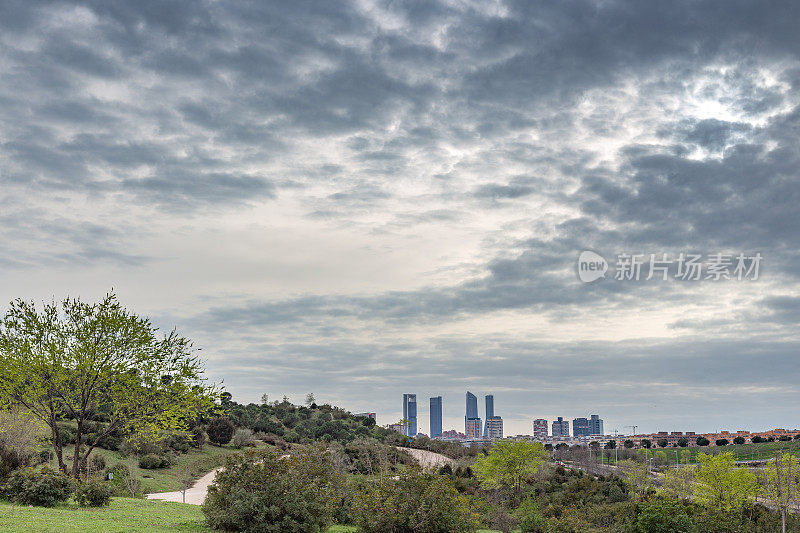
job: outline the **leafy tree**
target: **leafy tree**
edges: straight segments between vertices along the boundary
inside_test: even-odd
[[[703,447],[710,445],[710,441],[706,438],[702,436],[698,437],[697,436],[696,443],[697,445]]]
[[[306,397],[305,403],[307,407],[311,408],[312,405],[316,405],[316,402],[315,397],[313,393],[309,393]]]
[[[609,440],[604,447],[606,449],[615,449],[617,444],[615,440]]]
[[[659,447],[664,448],[668,446],[668,440],[664,438],[660,439],[659,439],[657,443]]]
[[[752,436],[751,441],[752,443],[756,444],[760,443],[765,442],[765,439],[762,437],[757,435],[753,437]]]
[[[678,440],[678,446],[681,447],[687,447],[689,443],[688,439],[684,437],[683,437]]]
[[[641,445],[645,448],[648,449],[652,447],[652,442],[648,439],[644,439],[641,441]]]
[[[161,432],[188,429],[188,422],[211,408],[213,388],[206,385],[201,364],[193,354],[191,342],[173,331],[162,336],[147,318],[140,317],[122,308],[114,294],[108,294],[102,302],[93,304],[69,298],[58,304],[45,304],[40,313],[33,302],[14,300],[0,323],[0,404],[21,405],[50,428],[52,445],[61,471],[68,472],[63,455],[64,445],[58,423],[62,418],[71,418],[78,423],[70,474],[75,477],[95,447],[107,436],[120,429],[137,433],[155,435]],[[104,429],[88,439],[87,425],[99,412],[109,421]]]
[[[234,435],[235,427],[231,420],[227,417],[216,417],[210,421],[206,429],[206,432],[210,441],[216,444],[221,445],[229,443]]]
[[[737,445],[741,445],[746,443],[745,438],[741,436],[738,436],[733,439],[733,443]]]
[[[717,446],[725,446],[729,444],[729,442],[727,439],[723,438],[719,439],[716,439],[715,444]]]
[[[798,433],[794,435],[794,440],[800,440],[800,433]]]
[[[695,529],[691,519],[685,508],[680,503],[661,497],[655,497],[640,504],[637,509],[637,514],[632,531],[639,533],[694,533]]]
[[[694,489],[695,467],[688,466],[667,469],[662,476],[660,490],[667,495],[676,500],[688,502],[692,500],[694,493]]]
[[[759,486],[754,475],[744,468],[736,466],[733,452],[726,452],[714,455],[702,454],[698,455],[700,466],[696,476],[695,499],[699,502],[716,511],[727,512],[738,510],[747,502],[758,494]]]
[[[513,442],[505,441],[494,445],[487,455],[479,457],[472,468],[484,488],[498,488],[505,487],[512,488],[515,496],[519,496],[522,490],[523,482],[537,471],[540,465],[548,458],[541,442],[517,441]]]
[[[623,446],[628,449],[632,449],[634,447],[634,443],[632,440],[628,439],[624,441]]]
[[[638,496],[640,500],[651,486],[652,481],[649,475],[647,465],[638,461],[628,460],[623,460],[618,463],[617,468],[625,481]]]
[[[781,515],[782,532],[786,533],[786,521],[787,515],[792,508],[800,502],[800,464],[795,456],[788,454],[776,456],[772,462],[763,470],[762,490],[764,496],[776,506]]]

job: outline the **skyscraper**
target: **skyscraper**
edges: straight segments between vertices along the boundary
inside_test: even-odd
[[[403,417],[404,423],[403,434],[412,437],[417,434],[417,409],[416,394],[403,394]]]
[[[574,437],[584,436],[588,436],[590,434],[589,427],[589,422],[586,418],[582,417],[573,419],[572,426],[572,433]]]
[[[563,421],[563,417],[558,417],[552,424],[552,437],[566,436],[570,436],[569,429],[569,422],[564,420]]]
[[[499,416],[494,416],[486,418],[486,428],[487,430],[484,437],[494,440],[503,438],[503,419]]]
[[[541,442],[547,439],[548,433],[547,420],[543,419],[535,419],[533,422],[533,435],[534,439]]]
[[[589,435],[604,435],[603,420],[599,418],[599,415],[590,415],[589,426]]]
[[[493,395],[485,395],[485,416],[484,437],[488,437],[488,431],[489,419],[494,416],[494,399]]]
[[[430,398],[430,438],[442,436],[442,397],[440,396]]]
[[[481,436],[481,421],[478,415],[477,401],[477,397],[467,390],[466,398],[465,433],[468,439],[479,439]]]

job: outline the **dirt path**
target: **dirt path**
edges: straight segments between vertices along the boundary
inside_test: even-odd
[[[410,448],[399,448],[402,450],[406,451],[424,468],[440,467],[446,464],[454,464],[453,460],[444,455],[426,450]]]
[[[185,503],[189,504],[200,505],[204,502],[207,492],[208,487],[212,484],[217,473],[221,469],[215,469],[202,477],[190,488],[186,492],[186,496]],[[165,492],[148,494],[146,499],[151,499],[172,502],[183,502],[183,494],[179,491],[174,492]]]

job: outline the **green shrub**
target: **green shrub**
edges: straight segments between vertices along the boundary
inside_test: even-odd
[[[326,531],[332,521],[336,476],[321,450],[311,449],[283,458],[279,454],[269,451],[253,451],[227,458],[225,470],[220,471],[210,488],[202,509],[210,528],[231,531],[239,531],[315,533]]]
[[[423,472],[419,468],[409,467],[395,479],[384,479],[381,483],[368,482],[363,484],[356,493],[355,517],[359,530],[365,533],[382,533],[388,531],[394,531],[428,533],[450,533],[473,532],[477,526],[477,515],[472,512],[465,497],[459,494],[449,478],[430,472]]]
[[[236,430],[232,440],[233,447],[240,448],[255,446],[256,441],[252,431],[246,428],[241,428]]]
[[[643,502],[637,506],[637,515],[632,533],[693,533],[695,529],[691,519],[682,505],[676,501],[657,496]]]
[[[170,465],[170,461],[166,458],[162,456],[154,454],[148,454],[143,456],[139,460],[139,467],[143,469],[157,469],[164,468]]]
[[[221,445],[227,444],[233,436],[235,428],[234,425],[228,417],[216,417],[210,421],[206,429],[206,432],[210,441],[216,444]]]
[[[93,478],[88,482],[79,484],[75,491],[74,497],[78,504],[83,507],[104,507],[110,504],[113,491],[111,484],[98,478]]]
[[[528,496],[522,503],[516,511],[516,514],[519,521],[519,525],[521,533],[545,533],[547,530],[547,521],[542,515],[538,504],[534,496]]]
[[[66,501],[73,492],[73,484],[72,480],[59,471],[46,467],[38,470],[28,467],[16,471],[12,473],[5,487],[6,494],[11,501],[18,504],[51,507],[58,503]]]

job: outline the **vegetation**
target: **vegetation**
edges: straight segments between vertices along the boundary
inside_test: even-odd
[[[724,453],[716,455],[699,454],[700,467],[696,477],[695,499],[715,511],[727,513],[738,511],[747,503],[759,493],[759,486],[754,475],[745,468],[735,466],[734,456],[730,453]]]
[[[424,472],[417,468],[406,469],[396,478],[385,478],[379,483],[368,482],[361,485],[356,491],[354,509],[355,521],[360,531],[367,533],[399,532],[420,533],[468,533],[476,530],[478,523],[478,516],[470,510],[467,498],[461,495],[447,478],[431,472]]]
[[[113,489],[109,483],[99,478],[93,478],[87,482],[79,484],[75,491],[74,496],[75,501],[82,507],[104,507],[110,504],[113,493]]]
[[[235,427],[232,421],[227,417],[216,417],[210,421],[206,429],[206,432],[210,441],[215,444],[220,445],[228,444],[231,440],[235,431]]]
[[[4,488],[5,495],[13,502],[19,504],[46,507],[52,507],[58,503],[67,501],[73,492],[73,481],[61,472],[46,467],[38,470],[29,467],[18,470],[11,474]]]
[[[548,457],[542,444],[538,442],[518,441],[504,441],[494,445],[488,453],[478,458],[473,467],[475,474],[480,481],[482,487],[491,489],[504,488],[511,488],[518,499],[522,491],[523,485],[527,478],[535,473]]]
[[[93,304],[69,298],[59,304],[46,304],[40,312],[32,302],[14,300],[0,324],[0,404],[23,407],[50,428],[51,442],[60,469],[77,479],[82,464],[105,437],[120,429],[153,435],[165,430],[179,430],[211,407],[211,390],[202,379],[203,371],[198,359],[193,356],[190,342],[173,331],[161,337],[149,321],[124,309],[113,294],[108,294],[101,303]],[[63,455],[64,448],[59,421],[67,416],[76,422],[77,429],[71,467],[68,471]],[[105,422],[104,428],[90,440],[86,438],[88,424],[97,418]]]
[[[333,512],[334,472],[321,449],[302,450],[285,458],[274,452],[251,452],[230,458],[209,489],[208,495],[202,509],[211,528],[229,531],[252,531],[280,533],[286,531],[315,533],[325,531],[332,522]]]

